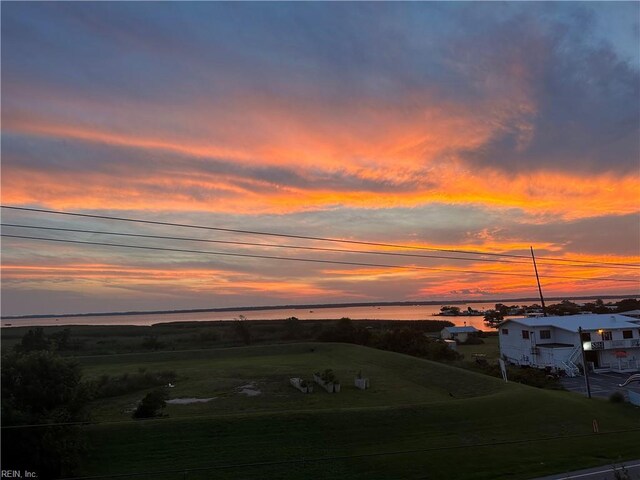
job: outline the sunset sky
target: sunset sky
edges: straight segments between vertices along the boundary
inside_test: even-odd
[[[546,295],[639,294],[640,286],[640,3],[258,3],[2,2],[2,204],[224,228],[458,250],[527,255],[532,245],[538,256],[600,263],[561,263],[539,260]],[[523,259],[363,246],[92,219],[3,209],[2,223],[243,242],[465,257],[461,260],[314,251],[5,227],[2,234],[257,255],[434,268],[398,269],[360,265],[324,264],[50,242],[6,237],[2,239],[2,315],[407,300],[514,298],[538,294],[531,264],[481,261]]]

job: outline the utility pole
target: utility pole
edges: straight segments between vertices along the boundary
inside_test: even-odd
[[[535,272],[536,276],[539,293],[540,298],[541,300],[541,304],[543,312],[543,316],[546,317],[547,315],[546,308],[544,300],[540,282],[536,263],[534,253],[532,245],[530,248]]]
[[[589,380],[588,368],[586,360],[583,342],[582,337],[582,327],[579,327],[578,329],[580,345],[582,356],[582,361],[585,379],[585,382],[587,393],[588,398],[591,399],[590,383]]]

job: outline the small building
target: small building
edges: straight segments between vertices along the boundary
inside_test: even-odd
[[[584,348],[586,361],[589,368],[598,371],[634,372],[640,369],[640,327],[633,318],[612,314],[592,314],[564,316],[511,319],[501,323],[499,329],[500,352],[502,357],[511,364],[564,371],[572,377],[579,372],[578,366],[583,364],[581,347]],[[578,328],[582,329],[580,336]]]
[[[444,340],[454,340],[459,343],[465,343],[469,337],[469,336],[478,335],[481,331],[472,326],[454,326],[452,327],[445,327],[441,332],[441,338]]]
[[[444,341],[447,346],[448,347],[453,350],[456,351],[457,351],[457,344],[455,340],[447,339],[444,340]]]

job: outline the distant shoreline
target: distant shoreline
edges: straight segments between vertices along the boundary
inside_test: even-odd
[[[523,297],[510,299],[474,299],[452,300],[412,301],[370,302],[358,302],[327,304],[291,304],[268,306],[249,306],[169,310],[104,312],[90,313],[41,314],[27,315],[2,316],[0,319],[5,320],[30,319],[57,318],[69,318],[111,316],[154,315],[192,313],[221,312],[254,311],[281,310],[286,309],[307,309],[340,308],[388,306],[450,305],[474,303],[490,303],[535,302],[539,301],[539,297]],[[597,298],[601,299],[640,298],[640,294],[636,295],[597,295],[564,297],[547,297],[545,301],[559,301],[567,299],[578,300],[587,300]]]

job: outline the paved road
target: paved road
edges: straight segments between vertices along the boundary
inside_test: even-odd
[[[579,480],[616,480],[615,474],[617,469],[619,474],[625,471],[629,475],[621,477],[626,480],[627,478],[635,480],[640,479],[640,460],[632,460],[619,465],[612,466],[608,465],[582,470],[552,475],[535,479],[536,480],[570,480],[574,479]]]
[[[622,392],[628,400],[628,391],[631,390],[640,393],[640,383],[636,382],[631,384],[626,387],[619,387],[618,385],[624,382],[630,375],[610,372],[596,374],[592,372],[589,376],[592,396],[594,397],[607,398],[613,393],[617,391]],[[585,381],[583,376],[565,377],[560,380],[564,388],[570,391],[586,395]]]

